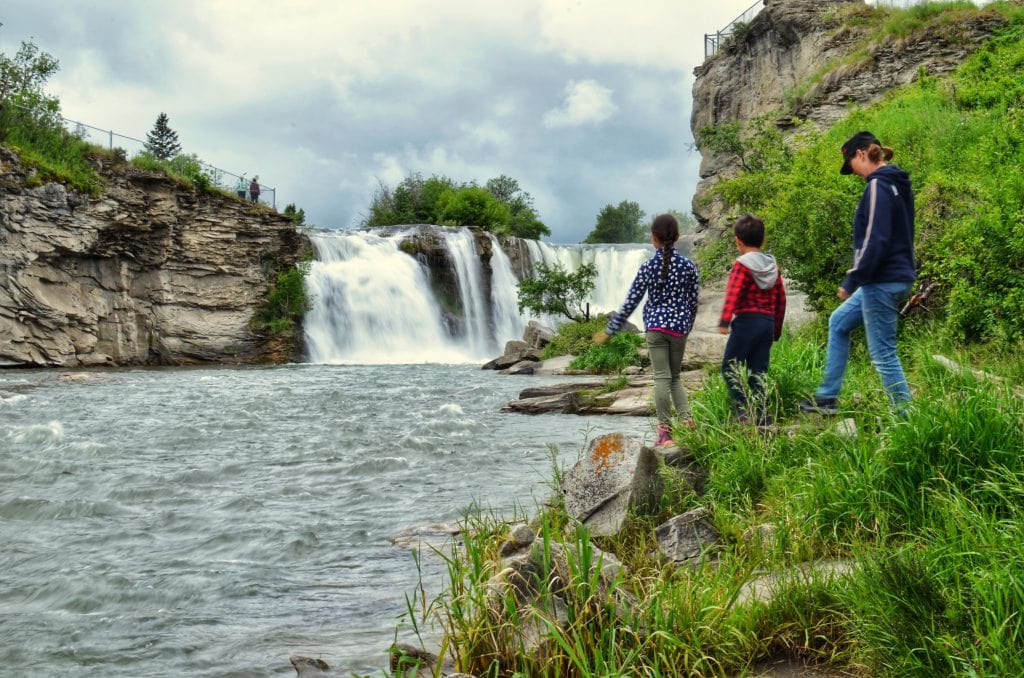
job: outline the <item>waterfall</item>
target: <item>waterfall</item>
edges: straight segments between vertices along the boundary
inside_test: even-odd
[[[558,264],[570,272],[577,270],[582,264],[593,264],[598,272],[589,301],[592,314],[615,310],[621,306],[641,264],[655,254],[651,245],[635,244],[558,245],[530,240],[526,243],[533,263],[543,262],[549,266]],[[641,305],[630,317],[630,321],[638,326],[642,326]]]
[[[500,354],[508,340],[521,338],[528,318],[518,312],[518,281],[509,257],[493,234],[482,235],[490,240],[491,257],[482,259],[475,233],[466,228],[411,227],[395,232],[318,230],[308,234],[317,251],[305,283],[314,305],[304,322],[308,361],[318,363],[371,364],[447,363],[484,362]],[[596,266],[598,274],[590,301],[592,313],[607,312],[620,306],[640,264],[654,254],[650,245],[561,245],[525,240],[531,263],[559,264],[571,272],[586,262]],[[410,256],[403,242],[425,234],[441,246],[445,281],[438,281],[438,260],[429,264],[422,257]],[[554,327],[565,318],[539,318],[544,323]],[[639,310],[631,319],[639,325]]]
[[[492,272],[492,288],[491,299],[494,322],[494,334],[498,341],[521,338],[527,321],[518,311],[518,281],[514,274],[510,260],[495,236],[490,235],[492,250],[491,266]]]
[[[495,352],[490,340],[491,323],[482,287],[482,271],[479,257],[476,252],[475,238],[468,229],[444,229],[443,237],[453,262],[457,275],[460,298],[464,317],[464,326],[465,342],[471,354],[481,356],[486,354],[489,347],[491,354]]]
[[[398,236],[383,237],[370,233],[319,232],[310,236],[318,252],[306,280],[306,288],[313,301],[313,309],[306,315],[304,324],[308,357],[311,362],[326,363],[390,364],[432,362],[462,362],[467,359],[446,336],[439,305],[432,295],[426,274],[417,261],[398,249]]]

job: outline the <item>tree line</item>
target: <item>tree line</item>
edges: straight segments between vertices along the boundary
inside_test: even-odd
[[[414,172],[393,187],[381,183],[373,197],[367,215],[361,224],[367,228],[408,224],[430,224],[448,226],[475,226],[499,234],[531,239],[552,235],[551,231],[541,220],[531,195],[521,187],[517,179],[504,175],[490,179],[482,186],[473,181],[460,183],[446,176],[434,175],[426,178]],[[616,205],[608,204],[597,215],[595,225],[583,243],[631,243],[646,242],[649,237],[647,225],[644,221],[645,213],[636,202],[625,200]],[[692,215],[673,211],[684,228],[696,224]]]

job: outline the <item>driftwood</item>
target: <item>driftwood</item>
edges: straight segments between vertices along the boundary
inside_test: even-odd
[[[976,369],[964,366],[942,355],[935,354],[931,358],[948,369],[952,372],[959,374],[969,374],[979,381],[986,381],[1001,384],[1007,384],[1004,378]],[[1013,386],[1009,387],[1017,397],[1024,399],[1024,388]]]

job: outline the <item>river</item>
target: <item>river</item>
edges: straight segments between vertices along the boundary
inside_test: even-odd
[[[502,414],[499,409],[525,386],[545,383],[553,378],[502,376],[472,364],[367,365],[298,364],[268,368],[126,369],[77,373],[41,370],[0,371],[0,655],[1,675],[122,676],[265,676],[290,674],[289,655],[317,656],[339,671],[380,675],[417,576],[410,550],[391,541],[431,523],[454,523],[474,501],[510,517],[517,505],[531,515],[550,490],[551,464],[548,444],[557,445],[559,462],[571,466],[588,436],[618,429],[642,436],[649,426],[645,419]],[[422,559],[430,593],[435,593],[443,563],[429,554]],[[404,625],[399,640],[414,638]]]

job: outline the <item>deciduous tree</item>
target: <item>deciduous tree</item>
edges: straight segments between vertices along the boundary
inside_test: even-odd
[[[575,272],[569,273],[564,267],[557,263],[551,266],[541,263],[535,267],[535,275],[520,282],[518,294],[518,310],[528,309],[538,314],[562,315],[570,320],[576,321],[589,318],[589,312],[585,302],[594,288],[597,269],[593,264],[583,264]]]
[[[645,214],[636,201],[621,201],[618,206],[607,205],[600,211],[594,228],[582,242],[587,243],[622,243],[643,242],[646,238],[646,230],[642,222]]]

